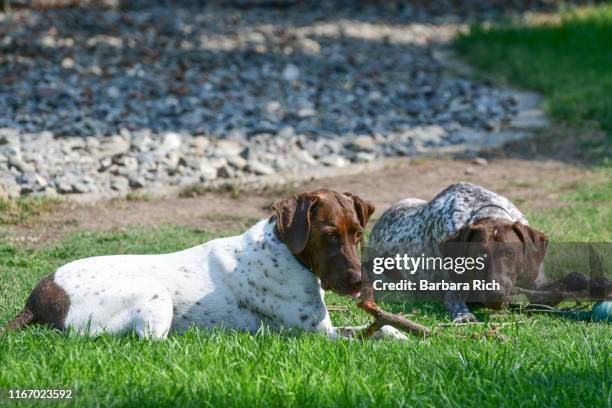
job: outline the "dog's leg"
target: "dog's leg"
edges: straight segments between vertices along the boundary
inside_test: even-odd
[[[476,318],[470,311],[468,307],[464,301],[460,299],[455,292],[446,292],[444,300],[444,307],[449,313],[454,324],[455,323],[462,323],[477,322]]]
[[[134,320],[133,326],[136,333],[140,338],[148,338],[160,340],[166,338],[170,330],[173,317],[173,306],[172,299],[167,290],[161,293],[156,293],[157,298],[152,301],[148,299],[141,301],[136,309],[137,313]]]
[[[385,325],[380,329],[373,334],[370,338],[377,339],[386,339],[407,340],[408,338],[405,334],[391,326]],[[331,338],[354,338],[356,334],[364,330],[368,325],[362,325],[364,326],[340,327],[332,327],[333,334],[329,333]]]

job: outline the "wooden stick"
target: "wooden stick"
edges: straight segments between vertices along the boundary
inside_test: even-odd
[[[401,315],[391,313],[383,310],[378,307],[373,299],[374,297],[374,291],[372,287],[367,284],[362,292],[362,296],[357,306],[362,309],[367,313],[374,317],[374,321],[360,332],[356,333],[354,337],[363,339],[371,337],[385,325],[389,325],[401,331],[409,333],[418,337],[425,338],[436,334],[431,330],[425,326],[410,320]],[[471,337],[459,335],[450,335],[453,337],[463,339],[487,337],[486,338],[493,337],[503,341],[507,341],[507,337],[498,332],[502,324],[492,325],[485,333],[474,333]]]
[[[424,338],[431,334],[431,329],[405,318],[403,316],[387,312],[380,309],[372,299],[360,301],[357,306],[362,309],[367,313],[373,316],[375,320],[364,330],[356,334],[356,337],[367,338],[372,336],[377,331],[385,325],[389,325],[399,330]]]

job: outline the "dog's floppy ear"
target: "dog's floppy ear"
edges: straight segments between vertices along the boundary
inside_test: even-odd
[[[346,192],[343,194],[347,196],[353,200],[356,212],[362,227],[365,228],[371,215],[375,212],[375,206],[370,202],[350,193]]]
[[[454,233],[446,237],[442,242],[442,244],[449,243],[455,243],[470,242],[472,235],[480,228],[473,224],[469,224],[462,227]]]
[[[469,224],[462,227],[454,233],[448,236],[440,243],[439,248],[441,254],[446,257],[453,257],[464,256],[468,245],[457,245],[462,242],[466,244],[470,242],[472,237],[477,231],[481,231],[482,227],[473,224]]]
[[[519,222],[515,222],[512,226],[513,229],[522,242],[524,250],[525,274],[523,280],[534,282],[538,274],[540,266],[544,258],[549,241],[547,236],[543,233],[523,224]]]
[[[292,253],[297,255],[305,249],[308,239],[310,231],[311,208],[318,200],[317,196],[310,194],[299,194],[276,202],[272,207],[275,212],[278,232],[280,236]]]

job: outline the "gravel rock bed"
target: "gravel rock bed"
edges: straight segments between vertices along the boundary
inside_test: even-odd
[[[89,7],[45,10],[25,10],[0,16],[0,196],[117,192],[243,179],[326,166],[340,167],[372,161],[382,157],[421,154],[433,148],[465,144],[477,149],[481,135],[503,131],[518,113],[518,98],[485,82],[449,75],[431,52],[454,35],[459,25],[440,22],[424,23],[422,13],[417,20],[408,8],[400,13],[376,5],[364,8],[309,6],[278,9],[211,7],[159,7],[158,2],[122,10]]]

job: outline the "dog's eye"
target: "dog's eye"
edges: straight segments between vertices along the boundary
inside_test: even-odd
[[[363,232],[361,231],[356,231],[355,234],[355,238],[357,241],[361,240],[363,236]]]

